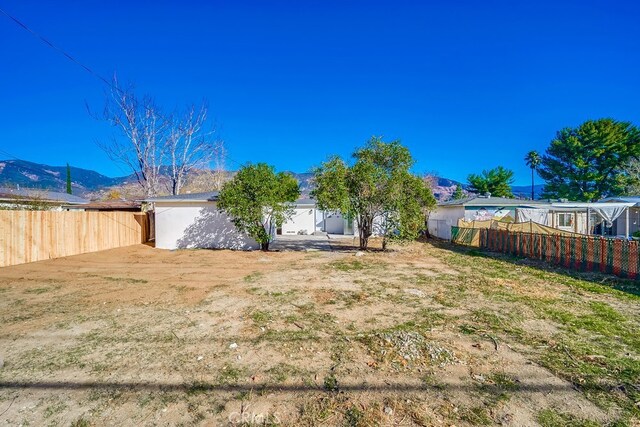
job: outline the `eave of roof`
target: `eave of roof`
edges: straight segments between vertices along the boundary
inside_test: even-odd
[[[156,203],[157,202],[178,202],[182,203],[195,202],[210,202],[217,201],[219,196],[219,191],[212,191],[214,192],[191,193],[178,195],[164,196],[153,197],[141,200],[144,202]]]
[[[63,208],[71,207],[75,207],[83,209],[106,210],[137,210],[141,209],[141,203],[134,201],[94,201],[79,206],[75,205],[64,205]]]
[[[638,204],[640,204],[640,196],[621,196],[617,197],[609,197],[601,200],[599,201],[605,203],[616,202],[630,202]]]
[[[465,198],[438,203],[438,206],[447,207],[468,207],[505,206],[537,207],[546,204],[544,201],[528,200],[504,198],[500,197],[486,197],[472,196]]]
[[[81,205],[89,203],[88,200],[73,196],[65,198],[61,197],[59,198],[52,194],[48,194],[45,196],[31,196],[21,195],[10,193],[0,193],[0,200],[7,202],[18,203],[33,202],[37,202],[53,204],[66,204]]]
[[[300,199],[296,200],[295,204],[298,205],[316,205],[316,201],[315,199],[307,198],[302,198],[304,199]]]

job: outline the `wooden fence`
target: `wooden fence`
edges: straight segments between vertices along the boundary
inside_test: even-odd
[[[0,267],[109,249],[143,243],[149,239],[149,222],[146,213],[117,212],[51,211],[9,211],[0,211]]]
[[[452,235],[458,237],[456,242],[464,244],[473,245],[473,241],[477,240],[480,248],[522,257],[542,260],[549,263],[559,265],[569,269],[585,271],[597,271],[633,279],[640,279],[640,265],[639,246],[638,242],[619,239],[613,239],[594,236],[575,236],[519,232],[494,229],[465,229],[457,227],[452,227]]]

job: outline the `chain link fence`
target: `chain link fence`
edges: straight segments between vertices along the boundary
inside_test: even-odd
[[[592,272],[597,271],[631,279],[639,279],[640,262],[638,242],[621,239],[612,239],[595,236],[572,236],[521,232],[493,229],[469,229],[453,226],[452,231],[452,242],[475,246],[497,252],[523,257],[535,259],[562,266],[566,268]]]

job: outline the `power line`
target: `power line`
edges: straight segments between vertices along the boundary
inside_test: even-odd
[[[84,69],[87,72],[97,78],[102,82],[114,90],[120,93],[124,93],[123,90],[118,87],[88,66],[78,60],[66,51],[52,42],[42,35],[29,27],[23,22],[0,7],[0,11],[17,25],[44,43],[50,48],[66,57],[70,61]],[[233,163],[242,166],[242,163],[233,159],[225,153],[221,153],[224,157]],[[10,154],[5,151],[5,154],[17,160],[23,160]]]
[[[90,74],[97,78],[116,91],[121,92],[121,89],[114,85],[108,80],[92,69],[79,61],[74,57],[63,49],[50,41],[46,38],[32,29],[13,15],[9,14],[6,10],[0,8],[0,11],[17,25],[37,38],[44,43],[50,48],[66,57],[70,61],[81,67]]]

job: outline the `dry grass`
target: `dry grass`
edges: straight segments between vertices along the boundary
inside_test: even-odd
[[[355,257],[352,248],[335,243],[333,253],[255,253],[220,251],[162,251],[140,246],[0,269],[0,355],[5,360],[0,372],[0,425],[348,425],[352,426],[399,425],[638,425],[640,417],[640,309],[637,284],[595,275],[567,275],[515,259],[492,257],[455,247],[418,243]]]

